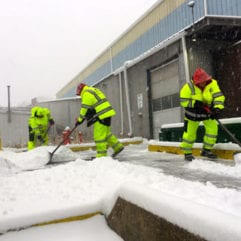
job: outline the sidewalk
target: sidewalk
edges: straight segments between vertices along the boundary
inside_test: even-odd
[[[184,161],[183,156],[162,152],[152,152],[148,150],[149,142],[143,139],[141,144],[126,144],[124,151],[119,154],[115,160],[111,158],[112,151],[110,148],[108,157],[98,158],[91,161],[84,160],[96,154],[94,148],[89,148],[84,151],[72,152],[69,145],[56,152],[56,162],[44,168],[29,172],[27,171],[14,172],[11,167],[7,167],[0,177],[1,182],[0,197],[0,232],[4,232],[44,224],[56,223],[73,220],[89,214],[99,212],[110,218],[111,227],[122,237],[131,233],[139,236],[132,240],[139,240],[147,234],[163,235],[163,231],[173,236],[173,227],[178,227],[182,230],[188,230],[191,234],[199,236],[211,241],[241,240],[241,205],[240,181],[241,177],[241,165],[231,161],[217,162],[198,159],[191,162]],[[42,150],[41,147],[36,153],[30,152],[31,159],[38,160]],[[0,236],[0,240],[12,240],[9,233]],[[163,228],[164,220],[173,226],[167,228]],[[46,232],[45,226],[38,226],[38,230]],[[6,151],[7,158],[11,159],[13,153]],[[151,225],[151,229],[143,229],[143,223],[146,228],[151,223],[156,225]],[[115,216],[110,215],[112,212],[121,216],[121,220]],[[160,222],[150,219],[154,215]],[[178,240],[193,240],[186,237]],[[112,221],[118,220],[117,227]],[[124,204],[120,204],[117,200],[123,200]],[[47,229],[56,226],[46,225]],[[158,240],[149,237],[147,240]],[[75,238],[81,237],[76,233]],[[24,235],[24,230],[20,232]]]
[[[198,181],[204,183],[209,182],[218,187],[233,188],[237,190],[241,190],[241,178],[227,175],[221,175],[226,172],[224,171],[219,172],[212,169],[218,169],[216,167],[221,164],[221,168],[234,169],[235,167],[235,162],[232,160],[218,160],[214,162],[206,160],[201,160],[200,156],[200,162],[204,162],[210,164],[210,171],[206,166],[205,170],[199,169],[197,170],[190,168],[191,163],[187,162],[183,159],[183,155],[163,152],[152,151],[148,151],[150,148],[150,143],[144,141],[143,143],[126,145],[124,151],[119,154],[116,158],[122,162],[127,162],[138,165],[142,165],[160,169],[160,172],[173,176],[188,180],[194,181]],[[79,151],[79,157],[85,159],[95,155],[95,150],[89,150],[87,151]],[[214,168],[213,165],[217,165]]]

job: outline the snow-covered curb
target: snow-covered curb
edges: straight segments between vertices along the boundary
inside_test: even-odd
[[[241,241],[241,222],[240,218],[200,204],[183,199],[179,197],[162,192],[149,188],[143,188],[143,186],[137,183],[131,182],[126,182],[121,185],[114,191],[105,196],[102,200],[97,200],[88,206],[88,209],[83,209],[83,207],[79,206],[68,208],[62,210],[56,209],[47,212],[43,212],[37,216],[21,217],[21,220],[15,219],[9,219],[2,222],[0,221],[1,232],[11,229],[17,229],[31,226],[43,222],[46,216],[53,219],[51,221],[66,218],[66,213],[68,213],[68,218],[76,216],[100,211],[107,216],[108,216],[114,207],[117,199],[119,197],[164,219],[192,233],[210,241],[225,241],[229,240],[236,241]],[[21,227],[17,226],[21,222]],[[99,206],[99,210],[95,209]],[[213,217],[211,220],[209,216]]]
[[[241,147],[237,144],[233,143],[216,143],[213,149],[222,150],[230,150],[241,151]],[[161,141],[151,140],[147,143],[150,145],[165,146],[178,147],[180,146],[180,142],[169,142]],[[203,144],[201,143],[194,143],[193,148],[202,148]]]
[[[241,221],[239,217],[233,216],[206,206],[202,205],[174,196],[160,192],[156,193],[156,190],[152,189],[143,189],[143,186],[136,183],[124,183],[118,191],[118,196],[127,201],[146,210],[147,211],[183,228],[193,234],[198,235],[207,240],[212,241],[225,241],[229,240],[236,241],[241,241]],[[209,216],[213,217],[211,220]]]

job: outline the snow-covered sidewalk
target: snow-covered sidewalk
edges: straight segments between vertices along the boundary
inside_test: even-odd
[[[0,198],[0,232],[30,226],[38,223],[101,211],[105,215],[109,214],[118,196],[122,196],[128,201],[132,202],[158,215],[162,216],[187,229],[210,240],[226,241],[228,236],[231,241],[241,240],[241,191],[229,188],[220,188],[208,182],[191,181],[163,173],[161,168],[140,165],[133,162],[113,160],[109,157],[95,159],[90,162],[84,161],[80,156],[89,155],[88,151],[83,153],[70,153],[75,161],[34,171],[22,171],[16,167],[16,162],[13,166],[6,165],[6,160],[13,159],[19,154],[0,151],[0,159],[5,161],[0,162]],[[198,162],[188,163],[182,163],[183,168],[209,172],[213,173],[222,171],[222,175],[233,175],[234,170],[239,171],[241,166],[227,166],[217,163],[213,163],[211,169],[209,162],[199,160]],[[146,142],[135,152],[135,145],[127,146],[123,155],[130,153],[135,153],[137,159],[149,155],[160,155],[160,160],[170,160],[171,155],[164,153],[148,153]],[[31,154],[29,161],[35,160],[35,155],[46,158],[43,148],[37,148]],[[57,155],[69,156],[69,149],[64,146]],[[8,234],[0,235],[0,241],[5,240]],[[214,228],[223,230],[218,233],[213,232]],[[65,151],[68,155],[64,155]]]

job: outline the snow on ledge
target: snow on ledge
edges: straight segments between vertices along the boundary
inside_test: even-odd
[[[127,201],[140,207],[156,215],[165,219],[174,224],[187,230],[191,233],[198,235],[209,241],[225,241],[229,240],[236,241],[241,240],[241,221],[239,217],[226,214],[223,212],[207,207],[207,206],[191,202],[182,198],[165,193],[160,192],[150,188],[142,190],[144,189],[140,184],[129,182],[121,186],[118,192],[120,197]]]
[[[229,143],[217,143],[215,144],[213,149],[220,150],[229,150],[240,151],[241,149],[239,145],[231,142]],[[163,141],[151,140],[147,143],[150,145],[165,146],[178,147],[180,146],[180,142],[173,142]],[[201,143],[194,143],[193,148],[202,148],[203,144]]]

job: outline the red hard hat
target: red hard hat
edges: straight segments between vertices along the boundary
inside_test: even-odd
[[[86,85],[85,83],[80,83],[77,88],[76,91],[76,95],[80,95],[83,89]]]
[[[197,68],[194,73],[193,78],[194,84],[196,85],[200,83],[206,82],[212,79],[212,77],[208,74],[201,68]]]

